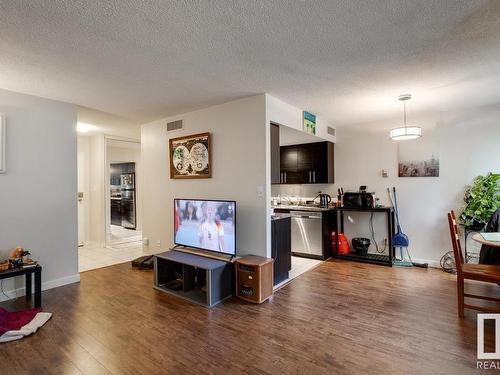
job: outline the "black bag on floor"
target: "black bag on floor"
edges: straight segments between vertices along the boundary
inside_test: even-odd
[[[150,256],[143,256],[136,259],[131,262],[133,268],[144,269],[153,269],[154,265],[154,259],[152,255],[148,255]]]

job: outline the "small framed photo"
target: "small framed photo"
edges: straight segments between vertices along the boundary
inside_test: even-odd
[[[170,177],[173,179],[178,179],[211,178],[212,173],[211,166],[211,133],[197,134],[169,139],[170,169]]]
[[[5,116],[2,114],[0,114],[0,173],[5,173],[6,171],[6,160],[5,162],[6,154],[6,129]]]

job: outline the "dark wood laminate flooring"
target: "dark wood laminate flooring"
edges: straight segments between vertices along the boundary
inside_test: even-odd
[[[153,272],[132,270],[128,264],[119,265],[82,273],[80,283],[43,292],[44,309],[55,315],[38,333],[21,341],[0,345],[0,374],[7,374],[187,374],[202,373],[299,374],[332,373],[359,374],[363,373],[386,374],[416,373],[429,374],[456,374],[473,373],[476,365],[476,318],[474,312],[466,311],[466,319],[460,320],[457,315],[455,277],[438,270],[391,268],[336,260],[325,262],[277,291],[271,301],[256,306],[233,298],[213,309],[204,308],[153,290]],[[473,285],[477,289],[499,295],[500,287],[494,285],[487,287]],[[23,298],[14,302],[0,304],[9,308],[24,308]],[[492,336],[487,333],[488,346],[492,345]]]

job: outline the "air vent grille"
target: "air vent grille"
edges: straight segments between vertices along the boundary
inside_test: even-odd
[[[167,124],[167,132],[172,131],[179,130],[183,128],[183,120],[179,120],[175,121],[169,122]]]
[[[328,126],[327,129],[327,133],[332,136],[335,136],[336,134],[336,129],[332,127]]]

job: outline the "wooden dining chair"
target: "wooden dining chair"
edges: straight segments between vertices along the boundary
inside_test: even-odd
[[[465,302],[465,298],[473,298],[500,303],[500,299],[492,297],[471,294],[465,293],[464,288],[466,279],[498,284],[500,283],[500,266],[493,265],[473,264],[465,264],[460,243],[458,227],[454,211],[451,211],[448,215],[449,226],[457,272],[457,285],[458,307],[458,316],[463,317],[465,308],[484,312],[500,312],[500,308],[485,307],[467,304]]]

